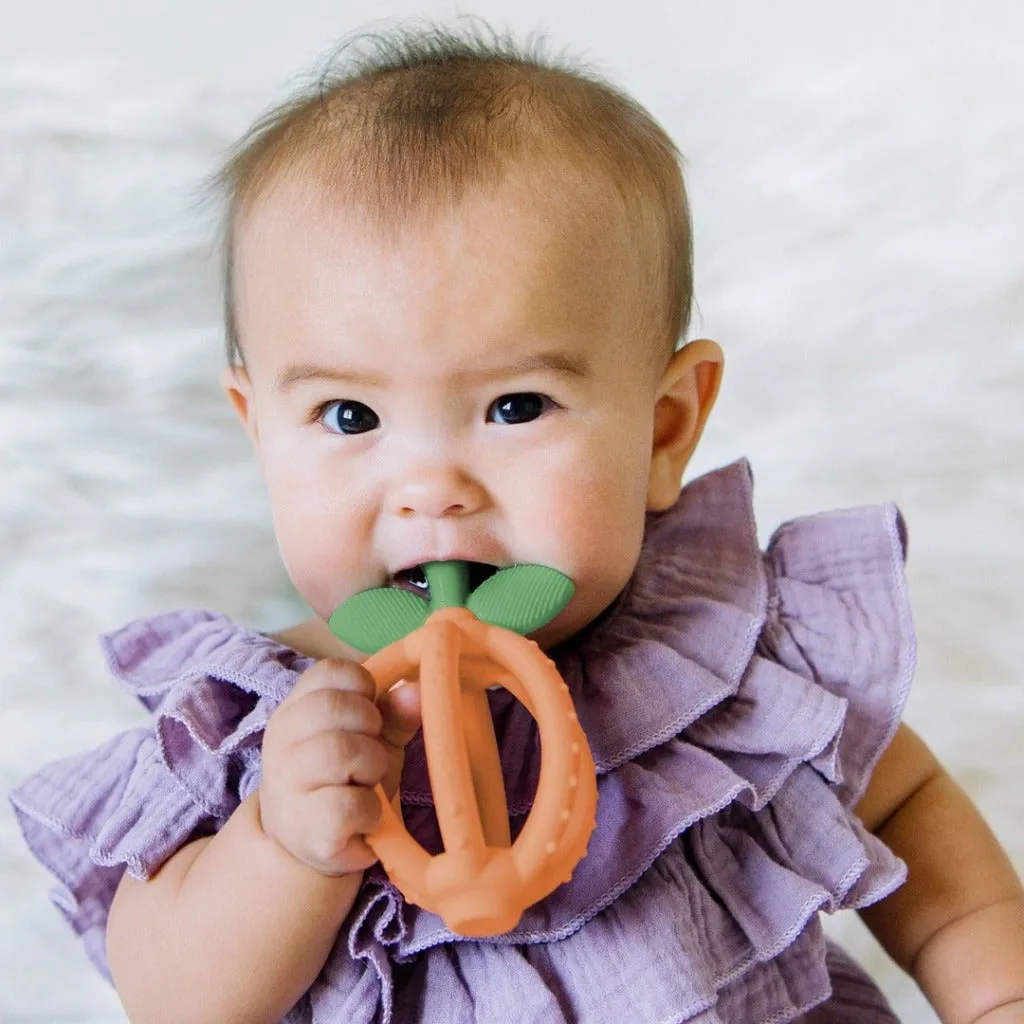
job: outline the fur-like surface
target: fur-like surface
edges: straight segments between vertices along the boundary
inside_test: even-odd
[[[1022,870],[1024,827],[1019,785],[1024,725],[1019,643],[1024,573],[1024,247],[1024,135],[1017,105],[999,81],[892,65],[742,79],[681,74],[672,87],[640,93],[685,152],[696,230],[698,314],[694,332],[720,339],[729,358],[724,390],[692,472],[744,455],[752,458],[763,541],[780,520],[820,509],[895,499],[910,523],[909,576],[920,642],[919,670],[907,717],[976,800]],[[144,721],[144,713],[106,677],[94,636],[131,619],[181,605],[210,606],[261,628],[280,627],[306,614],[280,567],[257,469],[216,381],[222,357],[212,216],[194,205],[195,188],[266,98],[183,89],[144,93],[104,83],[23,78],[0,81],[0,647],[0,789],[6,791],[43,762],[101,743],[115,730]],[[5,1022],[124,1022],[115,996],[96,975],[46,896],[48,877],[28,858],[6,801],[0,807],[0,1018]],[[853,917],[828,924],[883,983],[906,1022],[935,1021],[911,982],[896,972]]]

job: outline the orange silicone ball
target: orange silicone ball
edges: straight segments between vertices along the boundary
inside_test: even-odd
[[[478,938],[511,931],[527,908],[567,881],[584,853],[595,824],[597,792],[595,765],[564,680],[536,643],[506,629],[484,623],[462,606],[436,610],[423,626],[370,657],[364,664],[376,681],[378,697],[402,679],[420,682],[422,725],[429,778],[445,850],[434,857],[427,853],[403,826],[398,795],[389,803],[381,786],[382,820],[367,840],[389,876],[408,901],[438,914],[453,932]],[[515,843],[511,844],[506,797],[486,689],[496,684],[507,688],[537,720],[541,743],[540,777],[534,804]]]

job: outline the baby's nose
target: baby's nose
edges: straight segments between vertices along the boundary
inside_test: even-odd
[[[485,493],[481,484],[465,471],[449,464],[421,463],[401,481],[396,490],[396,510],[401,517],[423,516],[430,518],[460,517],[477,511],[484,505]]]

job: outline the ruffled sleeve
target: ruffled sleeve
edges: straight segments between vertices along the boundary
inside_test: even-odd
[[[259,783],[259,744],[267,718],[310,662],[258,633],[241,628],[222,615],[207,610],[185,610],[134,622],[100,639],[110,671],[153,714],[152,725],[125,731],[95,750],[48,764],[9,795],[22,833],[33,854],[58,879],[50,897],[82,939],[90,959],[109,980],[104,941],[109,904],[125,870],[139,880],[148,879],[174,853],[190,840],[219,830],[237,806]]]
[[[810,516],[781,526],[770,540],[765,560],[770,587],[767,621],[759,643],[766,654],[781,665],[847,702],[845,720],[837,751],[836,790],[845,806],[853,807],[865,791],[873,768],[895,734],[915,670],[916,645],[903,569],[907,545],[907,528],[896,506],[888,504]]]

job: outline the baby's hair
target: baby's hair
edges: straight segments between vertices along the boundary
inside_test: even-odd
[[[237,226],[254,204],[290,175],[311,182],[325,194],[353,204],[382,231],[396,231],[414,214],[427,215],[451,208],[470,187],[500,182],[510,168],[534,168],[548,188],[571,190],[574,185],[609,190],[625,210],[649,260],[641,272],[648,293],[644,329],[655,338],[657,356],[662,366],[688,328],[692,296],[692,233],[679,152],[668,134],[640,104],[577,61],[547,57],[539,41],[520,46],[474,19],[463,18],[461,28],[400,26],[381,32],[360,32],[341,44],[311,83],[258,119],[232,150],[226,162],[211,181],[212,191],[224,201],[223,253],[226,354],[229,365],[245,364],[235,309],[234,251]]]

